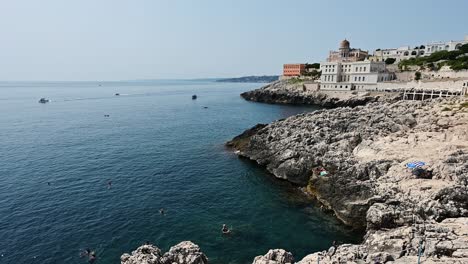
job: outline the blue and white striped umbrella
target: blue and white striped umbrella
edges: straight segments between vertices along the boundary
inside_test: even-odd
[[[420,161],[413,161],[415,162],[410,162],[406,164],[406,167],[412,169],[421,167],[425,165],[427,163]]]

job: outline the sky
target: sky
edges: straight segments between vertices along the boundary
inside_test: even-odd
[[[384,0],[339,1],[335,0],[184,0],[0,0],[0,81],[88,81],[230,77],[250,75],[281,75],[282,63],[319,62],[325,59],[329,50],[337,49],[340,41],[345,38],[351,42],[351,47],[370,50],[408,45],[420,45],[430,41],[447,40],[461,40],[468,32],[468,1],[462,0]]]

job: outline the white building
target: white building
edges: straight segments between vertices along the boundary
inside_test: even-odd
[[[425,54],[428,56],[435,52],[444,50],[451,51],[458,49],[461,45],[468,44],[468,35],[464,36],[464,40],[456,41],[438,42],[434,42],[427,44],[425,50]]]
[[[394,62],[397,63],[402,60],[407,59],[414,57],[424,56],[426,52],[425,51],[425,47],[426,46],[423,45],[412,48],[409,46],[403,46],[398,48],[386,49],[379,49],[374,51],[373,56],[369,57],[369,60],[374,61],[384,61],[389,58],[393,58],[397,61]]]
[[[386,66],[384,62],[378,62],[366,60],[365,61],[349,62],[325,62],[321,63],[321,73],[322,71],[320,90],[335,90],[339,91],[352,90],[377,90],[377,82],[389,81],[394,79],[394,75],[386,70]]]
[[[384,61],[388,58],[394,58],[397,63],[402,60],[422,56],[428,56],[437,51],[443,51],[441,50],[452,51],[457,49],[461,46],[468,43],[468,35],[462,40],[458,41],[436,42],[431,43],[424,45],[417,46],[413,48],[409,46],[403,46],[399,48],[383,49],[378,49],[374,51],[373,56],[369,56],[369,60],[374,61]]]

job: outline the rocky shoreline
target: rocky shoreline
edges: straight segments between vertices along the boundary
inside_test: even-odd
[[[301,260],[295,260],[292,254],[282,249],[272,249],[268,253],[253,260],[253,264],[373,263],[417,263],[420,251],[422,263],[468,263],[468,98],[454,98],[449,100],[417,101],[381,101],[369,103],[363,106],[345,107],[297,115],[268,124],[258,124],[225,144],[234,149],[238,155],[252,160],[263,166],[276,177],[293,183],[313,197],[346,225],[365,230],[365,235],[361,244],[346,244],[332,246],[329,250],[310,254]],[[164,254],[155,246],[145,245],[131,253],[122,255],[121,264],[170,263],[207,264],[208,259],[196,244],[186,241],[174,247]],[[421,178],[412,174],[404,165],[416,160],[425,161],[432,173],[431,178]]]
[[[367,232],[361,245],[341,245],[324,252],[311,254],[298,263],[317,263],[317,257],[323,263],[343,263],[347,262],[370,263],[393,261],[397,263],[415,263],[420,248],[425,262],[468,263],[468,100],[459,98],[450,100],[382,102],[372,103],[362,106],[323,110],[295,116],[266,125],[258,125],[235,138],[226,144],[236,150],[239,155],[255,161],[277,177],[294,183],[316,198],[325,207],[332,211],[343,223],[358,228],[365,228]],[[419,179],[405,168],[405,164],[415,160],[425,161],[432,171],[432,179]],[[291,263],[286,261],[268,262],[282,254],[270,254],[258,258],[254,263]],[[327,171],[327,175],[320,176],[319,169]],[[282,255],[281,259],[290,259]]]
[[[290,80],[280,80],[268,84],[258,89],[242,93],[240,96],[249,101],[280,104],[293,104],[297,105],[301,104],[316,105],[327,107],[353,107],[383,100],[389,101],[393,101],[399,98],[401,94],[396,94],[372,93],[366,92],[362,93],[352,92],[314,91],[308,87],[308,84],[301,82],[294,82]]]
[[[171,247],[169,251],[163,254],[159,248],[155,246],[150,244],[146,244],[141,246],[135,250],[130,254],[126,253],[121,256],[121,264],[171,264],[175,263],[186,264],[208,264],[208,259],[205,254],[201,252],[199,246],[195,244],[190,241],[184,241],[172,247]]]

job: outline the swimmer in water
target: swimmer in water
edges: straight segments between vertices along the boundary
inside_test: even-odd
[[[92,252],[91,252],[89,257],[88,262],[91,264],[95,263],[97,258],[96,259],[96,255],[94,251]]]
[[[227,224],[223,224],[222,229],[222,233],[225,234],[229,234],[231,232],[227,226],[225,225]]]
[[[163,208],[161,208],[160,210],[159,208],[159,212],[161,215],[165,215],[165,212]]]
[[[112,181],[110,179],[108,182],[108,189],[111,189],[112,185]]]
[[[85,250],[80,253],[80,257],[85,257],[86,255],[88,258],[91,253],[91,250],[88,248],[85,249]]]

